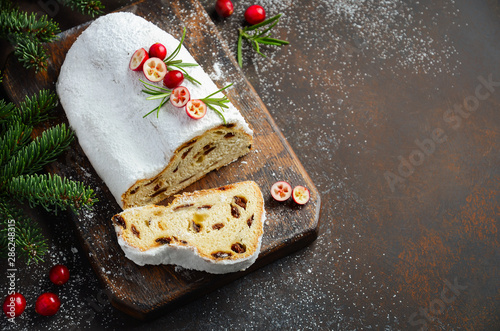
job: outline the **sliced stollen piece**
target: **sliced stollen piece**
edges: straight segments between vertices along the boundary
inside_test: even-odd
[[[118,242],[127,257],[138,265],[153,264],[174,264],[186,268],[220,274],[244,270],[254,263],[260,251],[265,214],[262,192],[254,181],[246,181],[212,189],[202,190],[177,196],[168,206],[151,205],[129,208],[111,218],[116,231]]]
[[[252,142],[253,132],[238,110],[230,103],[223,113],[226,123],[213,110],[208,110],[206,115],[198,120],[190,118],[182,108],[176,108],[169,101],[161,109],[158,116],[154,113],[144,118],[145,114],[159,105],[160,100],[146,100],[147,94],[143,93],[144,86],[139,79],[146,80],[142,72],[130,70],[129,61],[136,50],[142,48],[148,49],[153,43],[162,43],[167,49],[167,54],[172,54],[180,42],[168,33],[142,18],[131,13],[112,13],[98,18],[79,36],[68,52],[62,66],[56,87],[60,100],[70,124],[76,134],[79,143],[94,168],[122,208],[156,203],[184,188],[212,171],[230,163],[249,152]],[[183,86],[188,88],[192,99],[200,99],[220,90],[200,66],[185,68],[201,85],[184,80]],[[183,45],[175,59],[188,63],[197,63]],[[223,97],[220,92],[213,97]],[[153,84],[162,86],[161,82]]]

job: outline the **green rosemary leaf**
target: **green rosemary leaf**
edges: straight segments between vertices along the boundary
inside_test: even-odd
[[[196,84],[201,85],[201,84],[198,80],[194,79],[191,75],[187,74],[185,74],[185,79],[186,79],[192,83],[192,84]]]
[[[254,40],[252,40],[252,45],[254,49],[258,54],[263,54],[260,51],[260,49],[258,41]]]
[[[255,35],[257,36],[254,37],[260,37],[270,31],[273,27],[277,25],[279,21],[277,18],[271,25],[259,33]]]
[[[232,83],[220,89],[206,97],[205,99],[207,99],[216,94],[223,91],[224,90],[232,86],[234,84]]]
[[[143,116],[143,118],[147,117],[147,116],[156,111],[158,111],[158,108],[154,108],[156,109],[153,109],[149,112]],[[158,114],[157,115],[158,117]]]
[[[139,79],[142,83],[146,85],[145,88],[151,87],[151,90],[155,90],[154,91],[158,90],[162,90],[167,92],[171,92],[171,90],[157,85],[151,84],[142,80],[143,79]]]
[[[182,73],[183,71],[184,78],[194,84],[202,85],[201,84],[198,80],[197,80],[192,77],[186,70],[182,68],[182,66],[177,65],[173,65],[169,67],[167,67],[167,70],[173,70],[172,67],[181,71]]]
[[[226,124],[226,122],[225,118],[222,113],[222,112],[217,109],[211,105],[210,104],[206,104],[208,108],[212,109],[215,112],[220,116],[222,120],[224,125]]]
[[[172,70],[168,67],[173,67],[177,69],[182,71],[184,75],[184,78],[194,84],[197,84],[202,85],[199,81],[195,79],[184,70],[183,67],[191,67],[198,66],[198,64],[194,63],[183,63],[181,59],[175,60],[174,59],[178,54],[184,41],[186,32],[186,28],[183,29],[183,34],[181,40],[179,44],[173,52],[164,61],[167,66],[167,70]]]
[[[283,14],[279,14],[262,22],[248,27],[244,27],[245,31],[252,31],[257,29],[261,27],[269,24],[275,21],[279,20],[279,19],[282,15]]]
[[[178,67],[195,67],[199,65],[195,63],[187,63],[181,62],[175,65]],[[181,59],[180,61],[182,61]]]
[[[145,99],[150,100],[164,99],[166,97],[163,95],[154,95]]]
[[[232,83],[218,90],[204,98],[199,100],[204,102],[208,108],[209,108],[215,112],[220,116],[223,121],[224,124],[226,124],[226,121],[224,116],[222,112],[223,112],[224,108],[228,108],[230,107],[225,104],[230,102],[230,100],[224,95],[223,97],[215,98],[210,98],[214,95],[232,86],[234,84]],[[217,110],[216,106],[221,108]]]
[[[172,61],[168,61],[168,65],[172,65],[181,64],[182,62],[182,60],[170,60]]]
[[[150,90],[142,90],[142,92],[150,95],[156,95],[158,94]]]
[[[265,38],[259,38],[259,40],[261,43],[265,43],[270,45],[274,45],[278,46],[290,44],[288,43],[290,42],[283,40],[267,37],[263,37]]]
[[[161,103],[157,107],[153,109],[143,116],[143,118],[147,117],[147,116],[156,111],[158,118],[161,107],[167,103],[170,97],[172,90],[159,86],[151,84],[139,79],[143,84],[144,90],[143,88],[142,92],[151,96],[146,98],[146,100],[156,100],[161,99]]]
[[[241,33],[241,28],[240,31],[238,38],[237,47],[237,60],[240,67],[242,67],[242,41],[243,37]]]
[[[184,26],[183,32],[180,43],[179,44],[176,48],[173,53],[164,60],[164,61],[168,66],[168,64],[171,60],[175,58],[179,52],[181,48],[183,42],[185,38],[186,30],[186,29]]]

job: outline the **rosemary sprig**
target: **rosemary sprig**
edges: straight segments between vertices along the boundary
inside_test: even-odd
[[[251,44],[254,50],[261,56],[265,57],[267,56],[260,51],[260,45],[263,44],[268,45],[281,46],[289,44],[289,42],[285,40],[276,39],[271,37],[270,30],[275,26],[276,26],[282,14],[279,14],[262,22],[257,24],[239,29],[239,33],[237,45],[237,58],[239,66],[242,67],[242,43],[243,39],[248,40]],[[250,31],[253,31],[253,34],[249,34]],[[263,28],[262,31],[258,29]]]
[[[147,116],[156,111],[157,113],[157,117],[159,116],[159,112],[162,106],[166,104],[168,101],[173,90],[168,89],[155,85],[146,82],[141,79],[139,79],[143,84],[144,88],[141,92],[151,95],[145,99],[149,100],[153,100],[162,99],[159,105],[143,116],[143,118],[147,117]]]
[[[223,97],[217,98],[212,98],[214,95],[232,86],[234,84],[232,83],[222,88],[202,99],[198,99],[205,103],[207,107],[211,109],[219,115],[223,121],[224,125],[226,122],[223,112],[225,108],[230,108],[227,104],[231,101],[224,95]],[[215,108],[217,107],[221,108],[219,109]]]
[[[167,70],[174,70],[174,68],[183,72],[184,78],[192,83],[201,85],[201,83],[192,77],[183,67],[193,67],[199,65],[195,63],[183,63],[182,60],[174,60],[180,51],[182,45],[185,38],[186,28],[184,28],[182,37],[180,42],[176,49],[167,57],[164,61],[167,67]]]
[[[149,95],[151,95],[145,99],[150,100],[156,100],[161,99],[160,104],[142,117],[144,118],[156,111],[157,113],[157,117],[159,116],[159,112],[162,106],[166,104],[171,96],[172,90],[159,86],[151,84],[139,79],[143,84],[144,88],[142,92]],[[226,122],[224,115],[223,116],[224,109],[229,108],[227,104],[231,101],[224,95],[221,97],[213,98],[214,95],[232,86],[232,83],[203,98],[199,100],[206,104],[206,106],[218,114],[222,118],[224,125]],[[217,107],[221,109],[215,108]]]

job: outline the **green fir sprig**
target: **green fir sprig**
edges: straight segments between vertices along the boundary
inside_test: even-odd
[[[100,1],[86,0],[58,0],[59,2],[73,10],[89,16],[94,17],[103,13],[104,6]]]
[[[14,54],[26,69],[33,68],[37,72],[46,70],[48,64],[46,51],[41,43],[54,41],[60,31],[58,24],[54,21],[45,15],[37,17],[34,13],[29,14],[21,11],[12,6],[0,11],[0,39],[5,39],[15,47]]]
[[[170,71],[176,69],[180,70],[183,74],[185,79],[189,81],[194,84],[198,84],[201,85],[201,83],[189,74],[184,68],[189,67],[194,67],[199,65],[195,63],[186,63],[179,59],[176,60],[175,58],[178,54],[184,41],[186,32],[186,28],[184,28],[181,40],[180,40],[179,44],[176,48],[164,61],[167,67],[167,70]]]
[[[93,202],[94,194],[92,190],[88,190],[81,182],[73,181],[55,174],[35,174],[31,175],[25,175],[14,178],[8,184],[7,190],[19,198],[24,201],[28,201],[31,208],[40,205],[46,210],[56,214],[60,211],[65,210],[70,210],[77,212],[82,206]]]
[[[28,264],[32,261],[36,262],[43,261],[43,257],[48,249],[47,239],[43,235],[40,226],[32,220],[24,215],[23,211],[19,207],[12,203],[8,203],[5,201],[0,201],[0,257],[4,258],[8,257],[7,253],[14,247],[16,256],[18,255],[26,260]],[[8,236],[14,231],[15,236]],[[12,238],[14,242],[10,242]]]
[[[266,55],[261,52],[260,47],[261,44],[266,45],[281,46],[290,44],[288,41],[274,38],[271,37],[270,31],[273,27],[277,25],[282,14],[279,14],[260,23],[242,28],[239,29],[239,34],[237,44],[237,58],[239,66],[242,67],[242,43],[244,39],[250,42],[254,50],[261,56],[266,57]]]
[[[27,202],[30,207],[41,206],[46,210],[54,213],[65,210],[71,210],[77,212],[83,208],[88,208],[97,201],[93,190],[79,182],[63,178],[58,175],[40,174],[44,166],[54,161],[70,144],[74,138],[73,132],[64,124],[49,127],[35,138],[31,138],[34,126],[47,120],[58,103],[55,93],[43,89],[36,95],[27,98],[17,106],[0,99],[0,255],[6,255],[10,239],[9,235],[15,223],[15,233],[16,253],[20,252],[28,261],[41,261],[47,249],[47,241],[42,234],[38,224],[18,211],[16,204]]]
[[[0,170],[0,186],[15,177],[25,174],[32,174],[43,169],[43,167],[52,162],[69,146],[73,139],[73,132],[64,124],[60,124],[45,131],[38,137],[26,145],[21,147],[15,154],[11,156],[10,160],[5,163]]]
[[[22,11],[9,0],[0,0],[0,39],[4,39],[14,46],[14,55],[26,69],[34,68],[35,72],[46,71],[48,64],[48,56],[44,47],[44,43],[50,43],[57,39],[60,32],[59,24],[46,15],[39,15]],[[102,13],[103,6],[100,1],[84,0],[59,0],[60,3],[84,14],[87,14],[93,17],[98,14]]]

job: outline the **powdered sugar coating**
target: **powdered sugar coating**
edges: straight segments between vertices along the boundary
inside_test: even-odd
[[[143,116],[159,104],[159,100],[146,100],[147,95],[142,92],[143,86],[139,79],[145,80],[144,74],[129,69],[130,58],[136,50],[143,47],[147,50],[152,43],[161,42],[167,49],[167,54],[171,54],[179,43],[174,37],[142,18],[131,13],[113,13],[98,18],[80,35],[68,52],[62,66],[56,88],[69,122],[76,134],[80,145],[96,171],[106,184],[120,206],[123,207],[121,197],[137,180],[153,177],[165,168],[179,146],[208,130],[223,124],[222,120],[215,112],[208,110],[206,116],[199,120],[193,120],[187,116],[184,109],[175,108],[168,102],[161,110],[158,117],[154,113],[143,119]],[[202,85],[195,85],[185,80],[183,85],[189,89],[192,99],[203,98],[219,89],[201,67],[185,68]],[[227,123],[233,123],[247,133],[252,135],[252,131],[238,110],[230,103],[223,113]],[[184,46],[176,57],[188,63],[197,63]]]

